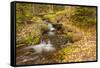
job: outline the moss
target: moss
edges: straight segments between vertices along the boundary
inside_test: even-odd
[[[40,37],[36,37],[32,43],[33,45],[41,43],[40,42]]]
[[[50,22],[55,23],[56,23],[56,15],[54,14],[46,14],[48,15],[44,15],[44,18],[49,20]]]
[[[35,23],[39,23],[43,22],[41,18],[36,16],[32,16],[34,17],[30,20],[33,21]]]

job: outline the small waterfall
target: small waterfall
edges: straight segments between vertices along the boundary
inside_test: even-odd
[[[52,52],[56,50],[53,46],[49,40],[47,44],[43,49],[45,52]]]
[[[54,31],[55,29],[51,23],[48,23],[48,27],[50,31]]]
[[[39,53],[46,52],[51,52],[55,51],[55,49],[51,43],[52,42],[48,41],[47,45],[45,41],[42,41],[41,43],[32,47],[35,51],[35,53]]]
[[[50,41],[50,39],[46,45],[46,42],[43,40],[41,40],[41,43],[33,46],[29,46],[26,48],[24,49],[31,49],[31,48],[35,51],[33,52],[34,56],[36,54],[42,54],[44,52],[48,53],[46,52],[52,52],[56,50],[51,43]]]
[[[55,31],[56,30],[53,26],[48,20],[44,20],[44,23],[48,25],[49,33],[51,31]]]
[[[50,35],[55,35],[55,29],[51,23],[48,23],[49,32],[47,33]]]

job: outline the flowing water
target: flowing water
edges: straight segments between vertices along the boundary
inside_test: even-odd
[[[48,34],[48,36],[52,38],[49,38],[48,42],[47,42],[43,39],[41,39],[41,42],[39,44],[35,45],[25,45],[17,48],[16,51],[17,56],[16,57],[16,64],[19,65],[23,65],[28,64],[26,65],[31,64],[41,64],[45,61],[47,61],[51,62],[49,61],[53,59],[48,60],[46,59],[46,55],[48,55],[56,51],[57,48],[55,47],[54,46],[52,41],[53,41],[54,36],[55,38],[56,36],[54,31],[56,30],[51,23],[46,22],[45,24],[49,24],[48,25],[49,30],[47,34]],[[49,39],[52,39],[53,40],[51,40]],[[62,40],[58,41],[59,42]],[[59,37],[58,35],[57,37]]]

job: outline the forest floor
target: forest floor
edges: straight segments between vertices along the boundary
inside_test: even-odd
[[[72,50],[70,53],[65,56],[65,60],[63,61],[67,62],[65,61],[72,62],[76,62],[80,61],[78,62],[83,61],[95,61],[96,59],[96,32],[92,30],[94,29],[90,29],[90,32],[89,30],[85,31],[74,26],[70,26],[73,27],[77,30],[79,30],[77,31],[82,33],[82,37],[81,40],[74,43],[73,43],[71,48]],[[69,47],[70,47],[70,46],[69,45]]]

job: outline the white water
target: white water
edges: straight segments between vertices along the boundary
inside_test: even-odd
[[[55,32],[54,31],[56,30],[51,23],[48,23],[49,32],[47,33],[50,35],[55,35]]]
[[[48,23],[48,27],[50,31],[56,30],[55,29],[51,23]]]
[[[48,41],[47,45],[45,41],[41,41],[41,43],[37,45],[27,47],[26,49],[33,48],[34,51],[36,51],[32,54],[41,54],[43,52],[52,52],[56,50],[53,46],[50,41]]]
[[[51,52],[56,50],[53,46],[50,41],[48,41],[48,45],[47,43],[45,47],[43,47],[43,50],[47,52]]]

